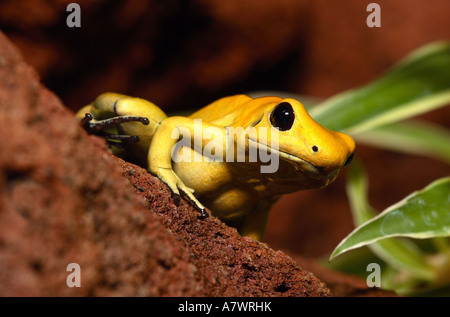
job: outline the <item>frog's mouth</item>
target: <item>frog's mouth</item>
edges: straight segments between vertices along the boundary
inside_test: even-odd
[[[306,160],[303,159],[296,156],[279,150],[279,149],[271,147],[254,139],[247,138],[249,146],[258,149],[264,150],[271,155],[277,156],[278,158],[290,164],[298,173],[288,173],[287,178],[295,179],[294,183],[302,185],[298,187],[303,189],[324,187],[334,181],[338,174],[340,169],[339,168],[332,171],[327,171],[323,168],[319,166],[316,166]]]
[[[292,163],[293,163],[297,166],[302,170],[314,174],[324,174],[323,168],[316,166],[309,162],[303,159],[288,153],[279,150],[269,146],[267,144],[261,143],[251,138],[248,138],[250,148],[252,146],[258,149],[264,150],[271,155],[276,155],[280,158]]]

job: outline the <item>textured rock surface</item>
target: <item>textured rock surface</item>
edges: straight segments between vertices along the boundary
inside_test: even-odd
[[[323,98],[371,81],[412,50],[431,41],[450,39],[450,0],[375,1],[381,6],[382,28],[367,28],[367,2],[356,0],[333,1],[325,0],[229,0],[164,1],[142,0],[78,0],[82,10],[82,28],[70,29],[66,24],[66,6],[72,0],[2,0],[0,4],[0,27],[24,55],[26,61],[36,69],[45,85],[59,96],[67,107],[78,109],[104,91],[115,91],[151,100],[168,112],[193,110],[226,95],[266,89],[286,91]],[[272,209],[265,239],[272,247],[293,250],[308,257],[319,257],[328,254],[354,228],[344,187],[345,169],[335,183],[322,190],[301,192],[283,197]],[[358,144],[356,157],[364,162],[370,177],[370,202],[380,211],[434,180],[448,173],[448,166],[435,160],[364,147]],[[424,117],[449,127],[450,107],[429,113]],[[410,170],[422,171],[411,176]]]
[[[70,111],[64,109],[57,97],[39,84],[36,73],[24,63],[2,34],[0,37],[0,133],[4,134],[0,141],[0,271],[0,294],[30,296],[45,295],[196,295],[202,291],[198,270],[192,263],[183,245],[160,224],[157,216],[146,209],[144,203],[134,195],[116,163],[106,151],[101,151],[82,131]],[[80,264],[82,271],[82,288],[72,288],[66,286],[67,265],[73,262]]]
[[[330,296],[329,290],[310,273],[299,268],[293,260],[280,251],[275,251],[265,244],[257,242],[253,239],[239,236],[236,230],[225,225],[215,217],[200,219],[199,212],[184,201],[177,207],[173,205],[170,191],[162,182],[152,176],[144,169],[117,159],[123,169],[124,176],[128,178],[138,195],[145,199],[148,209],[160,215],[162,222],[176,238],[185,244],[193,262],[201,274],[203,285],[203,294],[210,296],[234,296],[238,295],[263,296]]]
[[[144,170],[115,158],[98,138],[87,136],[69,111],[64,108],[56,96],[39,84],[36,73],[26,65],[4,36],[0,33],[0,132],[3,136],[0,140],[0,275],[0,295],[19,296],[100,296],[104,295],[153,296],[330,296],[330,290],[310,273],[302,269],[289,257],[251,239],[240,237],[235,230],[228,227],[213,217],[200,221],[198,212],[184,202],[179,207],[173,206],[168,188]],[[67,264],[75,262],[82,268],[82,288],[70,288],[66,286]]]
[[[444,0],[410,0],[407,4],[402,1],[379,0],[382,10],[382,28],[368,29],[365,24],[367,3],[357,0],[335,1],[319,0],[239,1],[203,0],[192,1],[102,0],[77,0],[82,8],[82,29],[71,29],[66,26],[66,7],[70,0],[0,0],[0,27],[20,50],[42,79],[71,109],[77,109],[104,91],[117,91],[150,99],[169,112],[196,108],[225,95],[264,89],[289,91],[323,98],[372,80],[410,51],[430,41],[450,39],[449,16],[450,1]],[[102,142],[94,138],[83,143],[81,152],[76,140],[85,138],[79,129],[52,94],[38,86],[35,74],[24,74],[29,67],[20,63],[13,67],[1,60],[2,82],[0,113],[1,211],[10,210],[14,206],[26,216],[35,204],[47,204],[60,211],[44,207],[28,222],[19,217],[0,222],[0,229],[15,239],[18,249],[4,248],[0,256],[0,266],[23,253],[32,252],[38,259],[51,250],[37,243],[41,231],[30,234],[31,228],[47,232],[47,226],[66,233],[64,227],[77,228],[87,236],[100,234],[86,229],[79,215],[103,229],[105,220],[117,221],[118,212],[94,213],[97,209],[115,208],[120,214],[124,209],[116,204],[116,199],[134,207],[138,200],[137,217],[146,217],[138,223],[147,223],[147,203],[122,188],[127,183],[113,175],[124,171],[111,162]],[[343,172],[336,182],[323,190],[301,192],[283,197],[272,211],[265,240],[273,248],[287,249],[308,257],[326,256],[353,228],[345,192]],[[381,210],[448,172],[448,166],[434,160],[357,146],[357,154],[367,167],[370,178],[370,202]],[[111,247],[111,241],[106,247],[97,242],[80,242],[77,237],[67,254],[57,248],[63,259],[56,266],[63,265],[63,272],[54,279],[58,283],[66,278],[65,265],[80,253],[87,262],[95,258],[92,272],[101,272],[115,252],[102,259],[101,252]],[[148,283],[143,294],[195,294],[193,284],[168,288],[175,275],[146,272],[140,258],[127,256],[127,265],[142,273],[142,277],[166,281],[166,286],[148,293]],[[370,294],[349,281],[332,278],[315,267],[304,264],[306,268],[328,284],[334,295]],[[14,283],[30,283],[37,294],[42,292],[41,279],[32,284],[34,273],[12,266],[25,274],[14,275]],[[115,271],[108,267],[106,276],[95,275],[101,285],[114,285],[117,295],[129,286],[114,282]],[[423,116],[449,127],[449,107]],[[184,261],[196,267],[183,242],[174,261]],[[149,225],[155,232],[156,224],[147,224],[129,233],[139,238]],[[152,250],[156,242],[149,242],[149,251],[141,256],[169,257]],[[48,221],[53,214],[72,215],[75,219]],[[90,256],[79,251],[80,245],[95,245],[99,251],[87,246]],[[29,265],[37,270],[50,268],[32,260]],[[0,270],[2,282],[12,278],[6,271]],[[161,211],[155,219],[166,222],[165,213]],[[92,177],[89,181],[81,177],[86,169]],[[118,189],[113,201],[103,199]],[[68,207],[69,201],[78,201],[79,207]],[[3,57],[9,49],[5,45],[0,53]],[[173,242],[163,238],[165,248]],[[27,236],[33,243],[19,240]],[[94,158],[98,166],[88,165]],[[196,271],[194,281],[202,276]],[[59,184],[61,175],[67,180]],[[83,161],[78,166],[72,160]],[[421,170],[412,175],[410,170]]]

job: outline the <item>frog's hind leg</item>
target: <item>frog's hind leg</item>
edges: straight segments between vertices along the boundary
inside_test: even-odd
[[[231,226],[236,228],[241,235],[244,236],[250,237],[258,241],[262,241],[264,237],[265,232],[271,207],[278,197],[274,199],[265,198],[267,199],[260,199],[255,205],[251,211],[245,214],[241,217],[237,219],[230,221],[225,220],[226,223]]]
[[[161,121],[168,117],[162,110],[152,103],[144,99],[131,97],[124,95],[113,93],[104,93],[98,97],[93,103],[81,109],[77,114],[86,130],[92,134],[98,134],[103,136],[109,140],[117,140],[122,142],[126,145],[129,141],[133,143],[130,147],[137,157],[145,157],[148,151],[153,136]]]

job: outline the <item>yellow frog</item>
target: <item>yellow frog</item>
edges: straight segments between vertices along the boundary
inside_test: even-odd
[[[91,104],[81,109],[77,114],[85,128],[91,133],[103,135],[106,139],[121,143],[126,151],[145,164],[149,171],[161,179],[172,190],[176,204],[182,192],[206,217],[205,206],[209,208],[215,216],[238,229],[241,234],[262,240],[270,208],[281,195],[304,189],[325,187],[335,179],[340,169],[351,161],[356,146],[352,138],[345,134],[328,130],[317,123],[310,117],[301,103],[291,98],[270,97],[252,98],[245,95],[239,95],[222,98],[186,117],[180,116],[169,117],[157,106],[146,100],[113,93],[106,93],[101,95]]]

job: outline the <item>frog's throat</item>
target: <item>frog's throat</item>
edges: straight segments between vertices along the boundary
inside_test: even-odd
[[[268,153],[269,149],[272,156],[273,155],[277,155],[281,158],[287,160],[287,161],[299,164],[303,170],[314,173],[319,174],[322,172],[322,169],[303,159],[288,153],[279,150],[269,146],[266,144],[259,142],[258,141],[251,138],[247,138],[249,142],[249,146],[255,146],[258,150],[258,148],[264,150]]]

